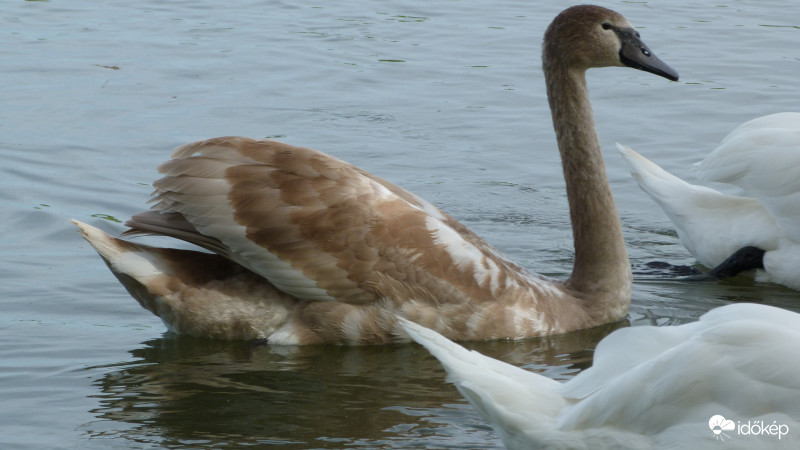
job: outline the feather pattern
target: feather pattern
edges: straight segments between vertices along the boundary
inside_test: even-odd
[[[416,285],[430,284],[429,289],[448,289],[440,280],[449,272],[457,281],[449,282],[451,294],[442,300],[457,303],[465,301],[459,291],[471,291],[478,300],[497,295],[510,285],[536,288],[540,278],[524,271],[439,209],[380,179],[366,176],[351,165],[317,151],[274,142],[234,137],[213,139],[180,148],[174,155],[179,158],[162,165],[160,171],[166,176],[155,183],[159,212],[178,212],[204,236],[213,236],[230,246],[228,252],[237,262],[270,280],[285,292],[307,300],[332,300],[356,304],[371,302],[388,277],[400,282],[407,277],[409,268],[420,267],[412,273]],[[511,268],[509,280],[495,273],[495,291],[490,290],[486,267]],[[314,296],[304,286],[304,278],[325,291],[324,295]],[[195,162],[205,165],[210,160],[226,169],[194,169]],[[298,281],[278,281],[282,272]],[[128,224],[135,229],[143,229],[135,219]],[[227,196],[226,206],[219,203],[218,195]],[[373,278],[374,273],[383,273],[384,279]],[[276,259],[273,263],[264,264],[264,259]]]

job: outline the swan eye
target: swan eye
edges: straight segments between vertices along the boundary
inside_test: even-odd
[[[607,30],[611,29],[612,25],[606,22],[602,24],[602,28],[605,30]]]

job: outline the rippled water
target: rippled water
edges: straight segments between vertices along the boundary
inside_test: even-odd
[[[324,150],[403,186],[437,203],[527,268],[558,277],[569,274],[572,252],[563,182],[545,99],[539,59],[540,38],[547,24],[568,2],[399,1],[299,2],[112,2],[55,0],[50,2],[5,2],[0,13],[0,194],[4,234],[0,235],[0,448],[195,448],[268,443],[283,448],[393,447],[402,448],[490,448],[500,446],[497,437],[446,382],[438,364],[417,346],[282,348],[169,336],[158,319],[138,307],[67,221],[72,216],[118,233],[121,221],[144,208],[156,168],[178,144],[219,135],[269,137]],[[628,16],[653,50],[682,74],[678,84],[632,70],[608,69],[589,73],[597,123],[633,264],[638,268],[652,260],[693,264],[664,216],[631,179],[612,144],[623,141],[680,176],[691,178],[690,165],[712,149],[725,133],[747,119],[774,112],[800,109],[800,4],[791,0],[723,0],[704,2],[599,2]],[[665,325],[692,321],[708,309],[734,301],[756,301],[800,311],[798,292],[745,280],[695,285],[641,274],[636,278],[629,323]],[[482,352],[558,379],[567,379],[591,364],[592,348],[612,326],[548,339],[471,344]]]

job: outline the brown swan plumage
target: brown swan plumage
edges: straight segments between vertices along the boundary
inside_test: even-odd
[[[562,160],[574,233],[575,263],[569,280],[560,281],[529,272],[514,263],[443,211],[413,194],[345,162],[315,150],[270,141],[235,137],[215,138],[182,146],[158,169],[164,176],[154,183],[153,208],[128,220],[129,232],[169,236],[191,242],[215,253],[155,248],[116,239],[91,226],[75,222],[129,292],[174,332],[227,339],[262,339],[279,344],[341,343],[346,344],[382,343],[404,338],[395,320],[400,315],[458,340],[514,339],[567,332],[619,320],[627,313],[631,292],[631,272],[618,217],[607,179],[586,88],[585,71],[592,67],[629,66],[676,80],[678,74],[651,53],[625,18],[606,8],[585,5],[569,8],[556,17],[544,35],[543,62],[548,96]]]

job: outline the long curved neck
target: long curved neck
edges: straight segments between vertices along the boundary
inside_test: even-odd
[[[545,73],[548,96],[565,178],[574,239],[575,259],[572,273],[567,283],[568,287],[581,293],[594,306],[612,309],[606,312],[611,316],[621,317],[629,306],[631,291],[631,270],[618,215],[607,178],[600,144],[597,136],[585,78],[585,72],[546,64]]]

